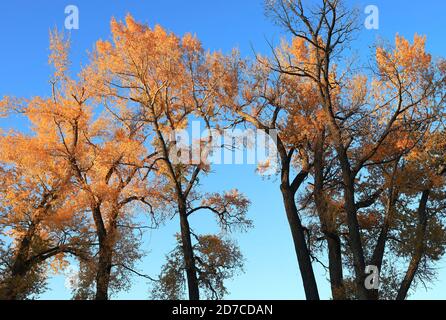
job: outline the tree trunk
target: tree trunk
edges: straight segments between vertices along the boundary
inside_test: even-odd
[[[357,297],[361,300],[365,300],[369,299],[369,292],[365,287],[365,281],[366,277],[365,270],[366,266],[359,224],[357,216],[357,211],[355,199],[355,193],[354,178],[346,150],[342,143],[342,139],[340,134],[336,127],[335,120],[331,118],[330,128],[332,135],[336,137],[336,141],[335,141],[337,156],[341,166],[344,194],[344,206],[347,218],[347,222],[349,233],[349,245],[352,252],[355,274],[355,281],[357,292]]]
[[[319,96],[323,104],[325,112],[328,118],[327,125],[333,140],[338,160],[341,168],[344,193],[344,205],[347,218],[347,223],[349,231],[349,242],[352,253],[355,273],[355,282],[357,290],[357,295],[360,300],[367,300],[369,295],[368,291],[365,287],[365,281],[366,277],[365,270],[365,260],[361,237],[360,229],[357,216],[357,211],[355,199],[355,191],[354,176],[347,151],[345,147],[341,130],[338,125],[334,114],[331,94],[330,75],[330,52],[324,52],[322,57],[318,55],[318,60],[317,67],[321,73],[317,83],[319,86]]]
[[[157,136],[162,146],[162,150],[166,164],[169,170],[170,177],[172,182],[175,186],[180,220],[181,236],[183,254],[186,271],[186,274],[188,286],[189,300],[196,301],[200,299],[199,292],[199,287],[192,243],[191,236],[191,232],[188,220],[186,200],[187,196],[183,192],[180,180],[177,176],[170,160],[170,152],[157,121],[154,122],[154,123]],[[153,107],[151,107],[152,113],[155,114]],[[193,181],[189,182],[193,184]]]
[[[11,271],[11,275],[4,281],[4,283],[0,289],[0,300],[17,300],[21,299],[20,294],[24,292],[24,287],[26,287],[26,283],[23,283],[25,277],[30,270],[30,266],[26,261],[16,260]]]
[[[391,181],[389,188],[385,216],[384,220],[372,257],[370,264],[377,267],[379,271],[381,271],[384,258],[385,250],[391,225],[393,218],[396,203],[399,195],[399,191],[395,186],[396,174],[398,170],[400,159],[394,163],[393,170]],[[379,290],[372,290],[368,297],[372,300],[379,300]]]
[[[99,251],[99,255],[98,268],[96,278],[96,293],[95,300],[109,300],[108,292],[110,280],[112,265],[112,250],[109,244],[110,240],[106,238],[104,243],[100,245]]]
[[[346,300],[346,293],[343,280],[343,268],[342,264],[341,241],[337,234],[328,234],[327,239],[329,259],[329,269],[331,288],[333,300]]]
[[[377,241],[370,264],[377,267],[380,271],[382,268],[383,260],[386,246],[388,238],[388,235],[390,227],[390,223],[394,202],[389,200],[389,207],[385,219],[383,226],[382,226],[380,234]],[[368,297],[372,300],[379,300],[379,290],[371,290]]]
[[[389,230],[389,226],[387,221],[385,221],[380,233],[370,264],[377,267],[379,271],[381,271],[383,262],[386,244]],[[369,292],[369,299],[372,300],[379,300],[379,290],[371,290],[371,292]]]
[[[329,267],[330,281],[333,300],[346,300],[346,294],[343,279],[343,271],[341,245],[341,240],[336,229],[337,228],[335,219],[331,219],[329,216],[327,201],[324,196],[324,134],[321,133],[316,142],[314,154],[314,194],[316,207],[321,225],[322,232],[324,233],[327,243],[328,249]]]
[[[23,290],[25,285],[27,284],[23,284],[24,278],[30,270],[31,268],[28,258],[32,239],[36,231],[36,223],[32,222],[26,234],[22,239],[19,246],[18,251],[15,258],[11,268],[11,273],[9,277],[4,282],[3,287],[0,291],[0,300],[18,300],[20,294]]]
[[[285,209],[292,235],[296,254],[307,300],[319,300],[319,297],[317,285],[308,248],[306,243],[304,229],[299,218],[297,208],[295,203],[294,194],[289,186],[283,185],[281,187]]]
[[[101,202],[92,204],[93,218],[95,223],[96,231],[98,237],[99,247],[99,258],[97,267],[96,280],[96,293],[95,300],[108,300],[108,291],[110,279],[112,264],[112,240],[110,235],[107,231],[102,217],[101,210]]]
[[[430,194],[430,190],[423,191],[418,210],[418,222],[416,238],[416,245],[404,279],[400,287],[396,300],[405,300],[407,297],[407,295],[417,271],[425,250],[425,240],[428,220],[427,213],[427,204]]]
[[[354,181],[346,152],[343,147],[342,150],[338,150],[338,157],[341,164],[344,187],[344,204],[347,217],[347,221],[349,232],[350,247],[353,254],[354,266],[356,276],[355,280],[358,298],[361,300],[367,300],[369,297],[369,293],[365,286],[365,281],[366,277],[365,272],[366,267],[359,224],[357,214],[355,199],[355,192]]]
[[[199,286],[197,276],[195,261],[192,243],[191,236],[191,232],[188,220],[186,206],[184,203],[180,203],[179,209],[181,232],[182,248],[184,257],[186,272],[188,286],[189,298],[190,300],[195,301],[200,299],[199,292]]]

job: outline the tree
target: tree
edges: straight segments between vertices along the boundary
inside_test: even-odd
[[[90,79],[95,79],[89,68],[85,68],[81,74],[81,81],[58,96],[54,101],[66,101],[79,111],[79,115],[70,118],[62,119],[56,122],[62,144],[61,156],[72,168],[77,186],[81,191],[80,198],[91,213],[94,224],[99,245],[98,252],[98,258],[94,265],[96,290],[95,300],[107,300],[109,296],[109,289],[114,266],[122,272],[130,271],[133,264],[141,255],[137,253],[137,242],[131,237],[132,233],[123,231],[129,222],[133,203],[138,202],[150,208],[150,214],[154,217],[158,201],[157,197],[160,180],[152,180],[153,160],[155,154],[148,155],[144,144],[147,137],[140,131],[138,126],[132,125],[123,126],[118,122],[104,114],[94,120],[91,115],[83,121],[80,116],[88,113],[88,103],[95,103],[95,90],[88,91]],[[118,249],[123,246],[128,250],[118,255]]]
[[[95,274],[94,280],[96,287],[95,298],[99,300],[108,299],[108,291],[112,276],[112,267],[122,274],[112,278],[118,279],[124,273],[129,272],[135,260],[141,257],[137,250],[138,241],[135,241],[131,222],[132,204],[138,202],[149,206],[154,216],[157,200],[147,199],[158,194],[157,186],[151,175],[153,165],[143,145],[146,137],[133,128],[123,127],[105,114],[93,117],[93,107],[95,102],[93,92],[88,90],[88,69],[82,72],[78,81],[72,80],[68,74],[68,43],[57,33],[51,36],[51,61],[56,69],[52,85],[52,98],[34,98],[21,112],[33,122],[35,137],[13,136],[4,139],[5,158],[12,164],[19,163],[15,176],[17,189],[24,194],[7,194],[5,207],[23,206],[29,204],[30,208],[17,207],[22,216],[13,216],[17,224],[25,224],[30,217],[30,224],[22,237],[12,270],[12,276],[21,276],[35,265],[27,260],[33,240],[37,242],[37,230],[51,234],[59,229],[61,241],[71,238],[72,229],[79,232],[73,240],[78,245],[74,248],[62,244],[44,251],[32,261],[42,261],[61,252],[75,253],[81,243],[91,244],[88,248],[84,248],[82,266]],[[94,240],[98,240],[98,253],[94,252]],[[22,232],[16,224],[12,229],[14,233]],[[30,201],[30,196],[36,196],[37,205]],[[48,229],[41,231],[43,222]],[[94,234],[89,229],[93,225]],[[92,283],[82,283],[88,287]],[[28,158],[22,156],[28,153]],[[32,153],[27,152],[32,148]]]
[[[424,38],[416,36],[412,45],[403,38],[397,36],[395,49],[391,51],[382,46],[377,47],[375,73],[371,75],[371,81],[366,80],[368,75],[349,77],[349,70],[341,71],[337,62],[345,63],[346,59],[343,55],[343,49],[350,40],[356,28],[354,12],[343,7],[342,1],[321,1],[320,5],[310,8],[299,1],[278,1],[267,2],[267,8],[276,21],[292,34],[301,50],[301,60],[285,59],[286,63],[276,55],[275,70],[283,74],[310,80],[316,87],[319,100],[323,110],[329,136],[329,141],[335,152],[341,175],[342,209],[341,213],[345,213],[348,236],[348,250],[351,255],[354,273],[356,296],[362,300],[373,296],[364,286],[367,251],[375,253],[371,263],[381,263],[387,237],[386,224],[388,220],[384,221],[382,232],[374,250],[366,250],[361,224],[362,212],[373,205],[386,187],[381,185],[372,193],[369,187],[364,189],[364,178],[375,172],[373,168],[385,164],[395,164],[417,144],[413,140],[427,131],[432,121],[436,103],[435,99],[440,83],[445,80],[439,78],[430,55],[424,51]],[[389,203],[395,202],[392,195]],[[360,195],[364,196],[360,202]]]
[[[98,75],[93,82],[97,91],[107,102],[107,109],[122,123],[134,122],[146,132],[150,138],[158,174],[168,181],[163,198],[168,207],[178,213],[180,221],[182,251],[189,292],[189,299],[199,300],[199,284],[197,264],[189,221],[189,215],[199,210],[207,210],[215,214],[226,227],[236,223],[242,227],[250,225],[250,221],[245,217],[249,201],[238,192],[221,196],[229,202],[217,209],[211,205],[199,205],[200,201],[207,197],[196,191],[200,176],[211,171],[207,160],[212,142],[212,130],[218,127],[214,124],[218,116],[220,107],[217,103],[217,98],[222,90],[228,85],[228,74],[215,62],[220,54],[206,54],[197,38],[188,34],[181,39],[158,26],[153,29],[134,21],[131,16],[127,16],[125,24],[112,20],[113,42],[98,41],[90,74]],[[185,129],[192,118],[204,122],[210,134],[198,142],[198,146],[181,146],[177,138],[178,131]]]
[[[66,255],[73,255],[82,257],[89,243],[79,237],[86,225],[77,208],[70,203],[76,195],[67,186],[66,169],[53,167],[53,172],[47,167],[36,165],[35,159],[39,162],[46,158],[37,159],[33,157],[39,154],[39,148],[43,146],[21,137],[12,137],[15,143],[6,145],[14,146],[14,150],[8,150],[8,160],[4,162],[9,168],[2,172],[2,177],[7,187],[1,190],[1,213],[0,222],[10,245],[2,256],[2,273],[0,289],[0,298],[9,300],[22,299],[38,294],[44,289],[47,274],[48,260],[57,271],[57,265],[63,266]],[[25,154],[30,154],[27,160]],[[34,150],[34,154],[29,153]]]
[[[43,289],[46,278],[47,261],[52,260],[54,267],[64,264],[65,255],[73,255],[83,258],[91,240],[82,234],[88,230],[88,222],[83,216],[83,207],[76,202],[78,192],[73,186],[73,170],[59,158],[54,156],[60,143],[54,123],[60,118],[67,109],[54,112],[54,102],[38,97],[31,100],[18,103],[18,99],[4,99],[3,104],[6,112],[19,112],[32,122],[33,135],[27,135],[16,132],[4,134],[0,137],[2,152],[0,160],[2,169],[1,205],[1,225],[12,242],[2,262],[5,266],[2,274],[1,299],[23,299],[33,294],[38,294]]]
[[[278,157],[278,162],[274,153],[270,150],[270,158],[259,166],[259,170],[273,169],[277,164],[281,183],[280,187],[286,214],[290,228],[307,299],[312,300],[318,300],[319,296],[315,277],[312,265],[312,256],[307,244],[306,228],[303,224],[296,203],[296,195],[308,177],[313,166],[308,146],[313,143],[318,129],[314,124],[318,112],[314,107],[314,96],[313,87],[291,78],[278,74],[271,70],[266,59],[259,56],[257,63],[251,64],[235,56],[221,58],[223,68],[232,72],[233,83],[229,88],[237,88],[236,96],[232,91],[227,91],[224,102],[230,122],[234,124],[249,124],[258,130],[262,130],[272,141],[276,142]]]

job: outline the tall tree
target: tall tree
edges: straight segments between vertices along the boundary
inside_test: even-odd
[[[250,222],[245,216],[249,202],[237,191],[228,197],[222,196],[230,202],[219,211],[210,205],[204,206],[198,204],[206,199],[206,195],[200,195],[196,190],[199,183],[199,177],[210,172],[208,157],[213,135],[211,130],[216,128],[215,122],[219,114],[219,106],[216,102],[220,93],[228,84],[228,74],[215,62],[220,54],[206,54],[199,41],[189,34],[180,38],[158,26],[153,29],[136,22],[131,16],[127,16],[125,24],[112,20],[113,41],[98,41],[93,63],[93,73],[97,75],[95,82],[97,91],[108,101],[108,110],[121,122],[133,121],[139,124],[150,138],[159,174],[166,178],[169,184],[165,191],[164,199],[179,216],[181,243],[190,300],[199,300],[199,280],[197,264],[189,219],[191,214],[199,210],[207,210],[216,215],[221,223],[248,226]],[[200,138],[196,146],[182,146],[177,137],[178,132],[187,128],[189,121],[194,119],[201,121],[211,133],[206,137]]]
[[[54,33],[51,37],[51,62],[55,68],[51,98],[35,98],[19,110],[33,123],[34,136],[14,135],[2,139],[6,151],[3,156],[7,165],[13,165],[16,189],[6,189],[9,193],[5,199],[6,208],[18,206],[15,215],[17,226],[11,226],[14,232],[22,232],[11,274],[20,277],[37,263],[62,252],[74,253],[76,249],[63,243],[73,237],[76,245],[85,242],[91,245],[82,252],[86,256],[80,266],[87,266],[95,276],[93,280],[96,287],[95,298],[99,300],[108,299],[113,267],[121,274],[130,271],[135,260],[141,256],[137,251],[137,243],[127,228],[131,227],[132,204],[138,202],[150,207],[152,215],[156,209],[156,201],[149,199],[158,194],[159,185],[151,184],[153,164],[144,146],[145,138],[136,127],[123,127],[105,113],[94,115],[93,110],[96,104],[94,92],[88,89],[89,70],[81,71],[78,82],[69,77],[68,44],[60,34]],[[38,241],[41,232],[56,233],[61,239],[61,244],[45,250],[36,257],[30,257],[33,241]],[[19,224],[27,225],[29,219],[30,223],[24,231],[20,231]],[[96,239],[98,243],[98,253],[93,245]],[[70,235],[77,230],[76,237]],[[87,287],[92,283],[84,282]]]
[[[371,294],[365,287],[365,270],[367,259],[360,219],[362,205],[371,206],[380,193],[364,193],[370,197],[359,202],[361,178],[369,172],[371,167],[395,161],[401,157],[405,136],[397,136],[397,131],[424,130],[432,117],[430,109],[426,107],[433,103],[433,98],[438,88],[439,80],[435,73],[435,67],[430,55],[424,51],[424,38],[416,36],[412,45],[402,37],[396,37],[396,48],[392,51],[380,46],[376,52],[376,70],[369,83],[366,76],[348,77],[348,69],[342,73],[338,65],[347,65],[343,49],[349,43],[356,28],[355,16],[354,12],[344,7],[341,0],[322,0],[319,5],[306,5],[301,1],[285,1],[279,0],[266,2],[268,11],[278,23],[291,33],[301,48],[302,57],[296,62],[290,59],[284,59],[289,63],[283,63],[277,56],[275,67],[280,73],[311,80],[317,88],[317,93],[321,103],[330,138],[330,143],[336,152],[336,157],[340,168],[343,200],[342,209],[345,213],[348,230],[348,244],[355,273],[355,281],[357,296],[361,299],[371,298]],[[353,94],[347,94],[353,86]]]
[[[303,186],[313,167],[311,151],[311,145],[319,138],[318,133],[323,128],[318,128],[314,121],[318,117],[317,103],[314,99],[314,87],[295,79],[273,72],[264,57],[258,57],[258,62],[251,65],[247,62],[242,60],[236,56],[222,57],[220,64],[234,75],[230,78],[234,81],[230,88],[237,88],[236,96],[231,90],[226,92],[227,96],[224,102],[230,122],[234,124],[249,124],[258,130],[264,132],[270,141],[274,141],[278,149],[269,151],[269,157],[264,163],[260,163],[259,170],[277,170],[280,176],[281,183],[280,188],[287,218],[289,223],[299,267],[307,299],[312,300],[319,300],[319,294],[312,264],[312,256],[307,243],[307,230],[300,216],[296,201],[297,192]]]

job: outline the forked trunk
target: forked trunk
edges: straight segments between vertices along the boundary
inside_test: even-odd
[[[331,234],[327,235],[327,239],[329,258],[329,269],[332,297],[335,300],[346,300],[346,293],[343,278],[342,254],[341,251],[341,240],[337,234]]]
[[[188,287],[189,299],[195,301],[200,299],[199,292],[199,286],[197,276],[195,261],[192,243],[191,236],[191,232],[188,220],[187,213],[185,205],[180,205],[179,208],[181,231],[182,248],[184,257]]]
[[[418,222],[416,240],[416,245],[404,279],[401,285],[397,296],[397,300],[405,300],[417,271],[425,250],[425,240],[428,220],[427,215],[427,204],[430,194],[430,190],[425,190],[422,195],[419,206],[418,211]]]
[[[113,246],[111,236],[113,235],[108,233],[103,220],[101,212],[101,203],[99,202],[97,203],[93,203],[92,207],[93,209],[93,218],[95,223],[96,231],[98,237],[99,247],[99,258],[97,267],[96,278],[96,291],[95,300],[108,300],[109,297],[108,294],[109,285],[112,266],[112,262]]]
[[[304,288],[307,300],[319,300],[319,297],[317,285],[312,265],[309,249],[308,249],[305,237],[305,232],[300,220],[294,198],[294,194],[290,188],[282,185],[281,189],[286,213],[290,228],[293,240]]]
[[[327,199],[324,196],[324,170],[325,166],[324,161],[324,133],[321,131],[316,142],[314,156],[314,195],[317,211],[321,225],[322,231],[324,233],[327,243],[328,251],[329,269],[332,298],[335,300],[346,300],[346,294],[343,277],[342,253],[341,248],[341,240],[337,231],[336,220],[331,218],[327,203]]]
[[[31,270],[31,266],[28,260],[29,253],[32,239],[36,231],[36,223],[32,222],[26,234],[22,239],[19,246],[18,250],[11,268],[11,273],[9,277],[4,282],[0,291],[0,300],[18,300],[21,292],[23,292],[23,281],[28,272]]]
[[[111,272],[112,266],[112,250],[110,247],[108,239],[107,238],[104,244],[100,244],[99,255],[98,268],[96,278],[96,295],[95,300],[108,300],[109,298],[108,292],[110,281]]]

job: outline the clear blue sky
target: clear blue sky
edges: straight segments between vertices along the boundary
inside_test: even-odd
[[[196,33],[208,49],[228,52],[234,47],[238,47],[244,56],[252,55],[252,45],[257,52],[268,53],[268,47],[265,39],[279,41],[282,33],[263,15],[262,0],[221,0],[217,1],[199,0],[165,0],[92,1],[76,0],[69,1],[57,0],[0,1],[0,96],[9,95],[30,97],[34,95],[44,95],[49,93],[48,83],[50,72],[47,62],[48,48],[48,31],[55,26],[63,30],[65,16],[64,10],[67,5],[76,4],[80,11],[80,29],[72,32],[72,59],[74,68],[87,61],[86,51],[91,49],[96,39],[109,37],[109,22],[112,16],[121,19],[129,12],[138,20],[153,25],[157,23],[179,34],[190,32]],[[250,213],[256,227],[247,234],[237,235],[239,243],[247,261],[245,274],[237,277],[228,285],[231,293],[227,298],[238,299],[303,299],[304,295],[296,265],[296,259],[277,184],[274,180],[264,181],[254,173],[254,166],[217,166],[213,175],[204,181],[206,190],[216,190],[238,188],[249,196],[253,203]],[[363,11],[367,4],[377,5],[380,10],[380,29],[376,31],[363,30],[353,47],[362,55],[372,53],[370,48],[378,38],[393,40],[396,33],[411,38],[416,33],[428,35],[428,48],[434,56],[446,56],[445,23],[446,2],[442,0],[409,1],[399,0],[378,0],[362,1],[350,0],[351,4]],[[177,221],[173,222],[147,236],[143,249],[150,253],[139,265],[139,270],[150,275],[158,274],[165,254],[171,250],[174,244],[173,234],[178,230]],[[446,283],[446,260],[437,265],[440,269],[439,280],[427,294],[421,287],[414,297],[419,299],[430,298],[446,298],[444,290]],[[41,298],[56,299],[70,298],[70,294],[64,287],[64,278],[58,277],[51,280],[48,291]],[[148,297],[148,284],[143,279],[135,279],[135,284],[129,293],[120,294],[117,298],[132,299],[143,299]],[[192,223],[198,231],[208,232],[216,229],[206,216],[198,216]],[[317,268],[319,286],[322,298],[330,298],[325,272]],[[0,120],[0,128],[24,128],[20,121]]]

